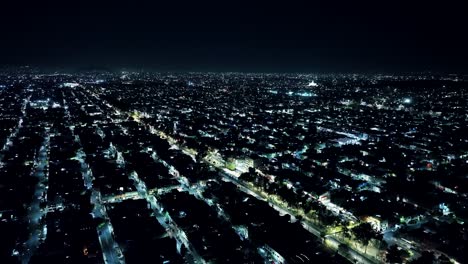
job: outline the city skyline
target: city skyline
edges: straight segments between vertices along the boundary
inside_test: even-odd
[[[22,68],[0,74],[0,230],[0,263],[58,263],[105,264],[178,263],[182,264],[229,263],[269,264],[330,263],[336,264],[357,263],[373,264],[388,263],[431,264],[466,263],[468,200],[467,75],[442,75],[277,74],[207,73],[95,72],[45,74]]]
[[[21,1],[0,3],[0,264],[320,264],[468,264],[468,74],[467,1],[294,1],[139,1],[87,1]]]

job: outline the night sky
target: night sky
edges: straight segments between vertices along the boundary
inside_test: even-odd
[[[15,1],[0,4],[0,65],[29,65],[53,68],[100,68],[117,69],[124,68],[166,71],[230,71],[253,72],[396,72],[423,71],[468,72],[468,10],[463,1],[455,2],[440,1],[435,3],[407,0],[413,4],[395,1],[309,1],[259,2],[221,1],[216,2],[198,1],[94,1],[100,4],[82,1]]]

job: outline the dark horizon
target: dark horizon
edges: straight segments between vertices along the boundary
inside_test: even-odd
[[[26,64],[8,64],[6,65],[0,65],[0,74],[12,73],[16,73],[20,70],[26,70],[26,72],[41,74],[75,74],[102,73],[116,74],[125,72],[133,74],[136,73],[159,74],[234,74],[281,75],[314,75],[318,76],[337,75],[353,75],[372,76],[385,75],[397,77],[400,76],[444,76],[449,75],[468,76],[468,71],[433,70],[417,71],[418,70],[398,71],[380,71],[376,70],[362,71],[317,71],[270,71],[260,70],[256,71],[228,70],[187,70],[165,69],[159,69],[144,67],[120,67],[96,65],[88,66],[50,66]]]
[[[418,72],[467,73],[468,43],[464,36],[467,19],[462,3],[445,3],[437,5],[429,3],[411,3],[401,4],[397,2],[317,3],[312,4],[290,3],[279,5],[271,3],[267,4],[153,3],[124,4],[116,2],[108,3],[49,3],[5,4],[0,26],[4,41],[0,43],[0,65],[28,65],[49,69],[61,69],[104,68],[115,70],[126,68],[165,72],[249,72],[318,73],[341,72],[363,73]]]

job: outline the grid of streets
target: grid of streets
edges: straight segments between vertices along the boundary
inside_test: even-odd
[[[358,263],[406,262],[411,263],[462,263],[466,261],[467,229],[468,144],[467,76],[433,75],[395,76],[209,73],[176,74],[123,73],[44,74],[18,72],[0,75],[0,232],[0,263]]]

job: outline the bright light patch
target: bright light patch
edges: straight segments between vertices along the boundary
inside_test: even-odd
[[[64,83],[63,82],[62,87],[69,88],[74,88],[80,85],[77,83]]]
[[[310,97],[314,95],[315,94],[305,92],[303,93],[298,93],[299,96],[308,97]]]

